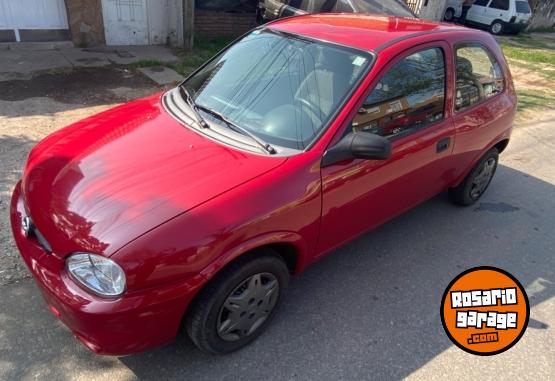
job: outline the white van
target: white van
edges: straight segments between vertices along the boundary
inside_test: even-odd
[[[497,35],[505,32],[512,33],[517,33],[523,30],[529,23],[531,16],[531,10],[527,0],[476,0],[468,12],[466,20],[466,24],[481,27],[486,27],[493,34]],[[461,16],[462,10],[462,0],[448,0],[444,16],[445,21],[454,21]]]

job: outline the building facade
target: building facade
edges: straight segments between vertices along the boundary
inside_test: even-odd
[[[181,46],[183,41],[183,21],[182,0],[0,0],[0,42],[73,41],[76,46],[115,45],[156,45],[167,44]],[[198,36],[203,37],[237,36],[255,26],[256,0],[197,0],[195,14],[195,31]]]

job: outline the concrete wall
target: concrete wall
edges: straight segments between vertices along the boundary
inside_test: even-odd
[[[90,46],[103,45],[106,43],[102,9],[102,0],[65,0],[68,16],[70,29],[73,42],[77,45]],[[156,45],[169,43],[178,46],[182,45],[183,38],[182,33],[182,0],[148,0],[149,39],[149,43]]]
[[[183,24],[182,20],[183,16],[182,4],[182,0],[169,0],[168,19],[168,25],[169,41],[172,46],[183,46]]]
[[[421,0],[419,5],[420,5],[418,16],[423,19],[435,20],[436,21],[442,21],[446,5],[446,0]]]
[[[203,38],[230,37],[240,36],[256,26],[256,18],[255,13],[235,13],[214,11],[195,10],[195,36]]]
[[[148,7],[149,33],[149,43],[152,45],[160,45],[168,43],[172,45],[180,45],[179,42],[183,40],[182,31],[182,25],[181,21],[182,17],[182,0],[148,0]]]
[[[101,0],[66,0],[66,5],[68,16],[69,26],[73,42],[77,45],[85,45],[90,46],[101,45],[105,43],[104,28],[102,13]]]

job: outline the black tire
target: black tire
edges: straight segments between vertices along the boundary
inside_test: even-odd
[[[489,27],[489,31],[490,33],[496,35],[502,35],[505,29],[505,23],[501,20],[494,20]]]
[[[497,148],[492,148],[482,157],[462,182],[456,187],[449,189],[449,197],[454,204],[462,206],[468,206],[473,204],[481,197],[488,187],[495,173],[497,166],[499,154]],[[491,168],[489,167],[493,162],[493,164],[491,171],[488,175],[486,179],[484,170]],[[475,183],[478,181],[480,182],[479,186]]]
[[[444,16],[444,20],[449,22],[454,20],[455,12],[453,8],[449,8],[445,11]]]
[[[266,249],[252,256],[248,255],[244,258],[240,258],[225,268],[211,280],[195,299],[188,311],[185,320],[185,328],[189,336],[197,347],[204,352],[215,354],[224,354],[240,349],[256,339],[266,328],[279,308],[289,280],[289,271],[283,259],[274,251]],[[277,299],[272,301],[271,310],[262,318],[254,312],[263,308],[258,299],[251,303],[254,298],[248,295],[248,307],[252,312],[247,312],[244,316],[234,315],[236,320],[252,325],[249,332],[243,331],[242,323],[237,330],[227,334],[226,339],[222,338],[221,319],[226,312],[231,316],[233,312],[228,312],[224,306],[238,291],[245,292],[237,289],[243,286],[258,275],[260,280],[264,277],[273,277],[272,281],[277,281],[277,295],[272,294]],[[249,316],[255,323],[248,322]],[[229,340],[233,336],[237,336],[235,340]]]

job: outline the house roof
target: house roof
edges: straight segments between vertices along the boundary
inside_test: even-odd
[[[451,24],[435,22],[413,18],[363,14],[311,14],[277,20],[267,25],[268,27],[286,32],[327,41],[370,51],[378,50],[383,46],[396,40],[424,33],[430,33],[461,30],[468,31],[469,29]]]

